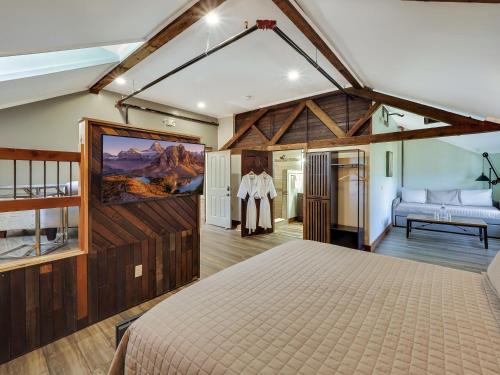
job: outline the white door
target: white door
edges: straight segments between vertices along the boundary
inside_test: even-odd
[[[231,178],[230,161],[230,150],[225,151],[213,152],[207,153],[207,166],[206,175],[207,183],[206,206],[206,223],[227,228],[231,228],[231,189],[230,182]]]

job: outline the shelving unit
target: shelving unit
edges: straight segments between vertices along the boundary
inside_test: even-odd
[[[335,244],[356,249],[364,249],[364,244],[366,158],[365,151],[358,149],[350,149],[346,150],[332,151],[307,154],[306,169],[306,192],[304,237],[308,239]]]

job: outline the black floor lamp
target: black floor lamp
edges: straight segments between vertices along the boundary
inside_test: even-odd
[[[492,186],[492,185],[496,185],[500,182],[500,178],[495,169],[490,159],[489,158],[489,154],[485,152],[485,153],[482,154],[483,158],[483,170],[481,174],[475,181],[482,182],[488,182],[489,184],[489,188],[493,187]],[[489,177],[484,174],[484,160],[485,158],[490,166],[489,171]],[[495,176],[495,179],[492,179],[492,172]]]

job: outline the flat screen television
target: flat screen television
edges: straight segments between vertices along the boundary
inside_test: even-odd
[[[173,196],[199,194],[203,194],[205,166],[205,145],[199,144],[156,140],[124,136],[102,135],[102,203],[107,204],[115,204],[165,198]]]

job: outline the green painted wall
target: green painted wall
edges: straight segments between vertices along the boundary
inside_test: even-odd
[[[482,168],[482,156],[478,154],[436,139],[425,139],[421,140],[405,141],[404,158],[404,186],[408,188],[451,189],[457,188],[476,189],[487,188],[487,184],[476,182],[475,179],[480,175]]]

